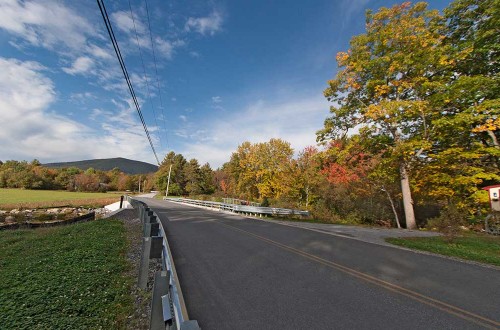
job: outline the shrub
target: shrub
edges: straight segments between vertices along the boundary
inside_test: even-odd
[[[461,230],[461,226],[467,223],[467,219],[465,215],[462,211],[457,208],[455,204],[450,204],[445,208],[443,209],[438,217],[433,218],[429,219],[428,223],[428,227],[437,229],[444,234],[445,239],[449,242],[451,242],[457,237]]]

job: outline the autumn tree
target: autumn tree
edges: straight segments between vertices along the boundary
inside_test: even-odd
[[[295,162],[296,174],[293,176],[297,178],[295,184],[298,188],[300,192],[300,199],[303,203],[305,208],[309,210],[309,206],[317,197],[317,187],[323,178],[320,173],[321,169],[320,151],[315,147],[309,146],[299,153],[298,157]]]
[[[456,0],[445,11],[446,25],[443,42],[445,50],[449,55],[448,65],[438,73],[447,82],[439,88],[438,93],[428,95],[428,100],[441,113],[432,120],[432,147],[427,154],[426,160],[415,172],[415,191],[426,194],[430,198],[458,207],[463,211],[475,213],[487,202],[487,194],[481,190],[482,186],[500,182],[500,148],[498,142],[500,135],[500,113],[499,52],[500,35],[497,28],[500,23],[500,7],[497,0]]]
[[[270,139],[269,142],[262,143],[258,143],[254,145],[250,160],[252,163],[256,184],[259,194],[259,200],[265,197],[270,198],[280,198],[280,196],[285,195],[290,186],[286,181],[289,176],[290,166],[293,155],[293,150],[288,142],[278,139]]]
[[[292,182],[293,179],[291,174],[293,163],[292,165],[293,150],[288,142],[278,139],[271,139],[267,142],[257,143],[243,142],[231,156],[231,159],[220,168],[216,173],[218,188],[222,191],[224,195],[232,195],[236,197],[257,200],[262,200],[266,198],[278,199],[281,198],[285,199],[294,194],[290,191],[294,188]]]
[[[323,141],[333,138],[341,138],[354,128],[364,127],[374,136],[388,137],[385,147],[391,150],[391,155],[397,159],[407,228],[415,228],[416,226],[410,183],[411,168],[412,162],[423,156],[428,149],[431,132],[431,119],[439,113],[428,101],[428,95],[434,93],[443,83],[444,78],[437,74],[450,62],[443,44],[443,19],[436,10],[428,10],[426,3],[418,3],[412,6],[409,2],[389,8],[381,8],[377,13],[367,12],[366,33],[352,38],[350,44],[350,50],[337,54],[337,62],[342,69],[333,80],[329,81],[329,87],[324,91],[325,97],[336,105],[331,107],[332,116],[325,121],[324,129],[318,132],[318,140]]]

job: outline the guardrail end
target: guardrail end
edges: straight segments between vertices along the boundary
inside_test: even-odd
[[[168,295],[168,286],[166,282],[166,278],[167,274],[163,271],[157,271],[155,274],[153,288],[153,293],[151,305],[151,309],[150,330],[164,330],[166,322],[164,319],[165,311],[164,305],[163,307],[164,296]],[[168,300],[168,308],[170,311],[170,304]],[[169,321],[173,320],[171,317]]]

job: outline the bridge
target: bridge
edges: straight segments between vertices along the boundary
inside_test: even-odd
[[[167,236],[189,317],[197,322],[202,329],[381,329],[400,328],[423,329],[459,329],[500,328],[500,294],[500,271],[496,268],[354,239],[316,230],[283,225],[230,213],[210,210],[183,204],[146,198],[137,198],[149,206],[158,216]]]

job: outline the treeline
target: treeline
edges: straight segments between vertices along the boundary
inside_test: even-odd
[[[186,160],[182,154],[175,154],[175,152],[170,152],[165,157],[155,175],[155,182],[156,188],[164,193],[167,188],[169,170],[171,166],[169,191],[169,195],[190,195],[211,194],[215,193],[214,173],[209,164],[207,163],[201,166],[197,159]]]
[[[84,170],[73,167],[58,169],[43,167],[37,159],[31,162],[10,160],[3,163],[0,160],[0,188],[13,188],[32,189],[55,190],[82,191],[99,191],[103,192],[112,190],[115,191],[137,191],[139,187],[139,181],[141,181],[141,190],[151,190],[154,184],[153,175],[129,175],[122,172],[117,168],[110,171],[102,171],[91,168]]]
[[[294,158],[294,152],[289,143],[279,139],[272,139],[268,142],[253,144],[249,142],[241,144],[228,162],[215,172],[215,181],[219,195],[241,198],[277,207],[297,208],[310,210],[315,218],[340,223],[376,223],[396,226],[402,214],[400,202],[401,195],[398,191],[397,182],[391,178],[383,182],[373,176],[372,166],[379,161],[354,146],[337,141],[326,144],[323,148],[307,147]],[[427,207],[428,211],[432,211],[432,207]]]

